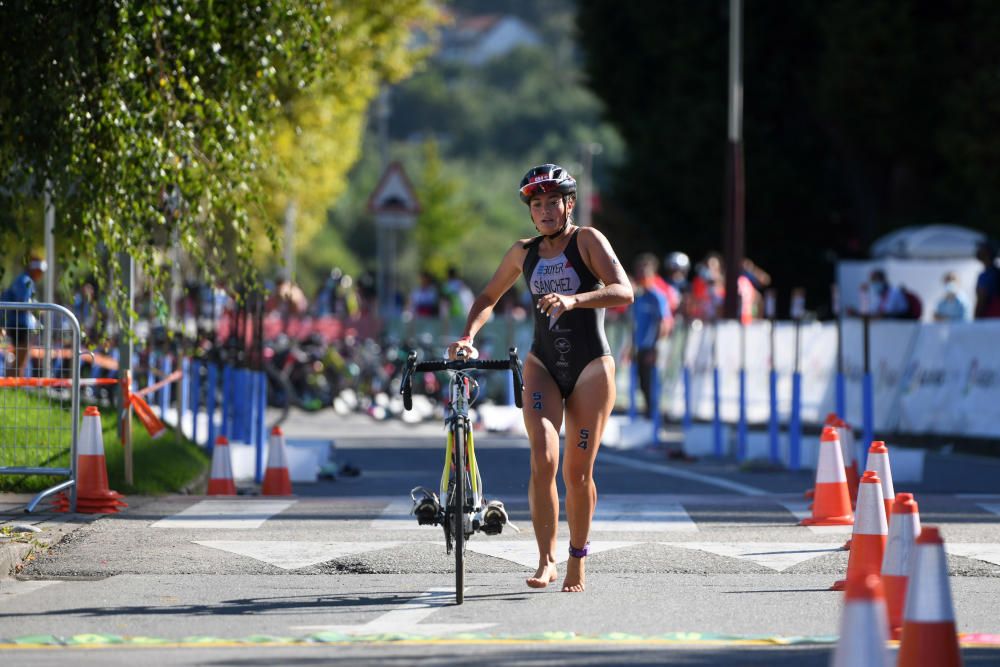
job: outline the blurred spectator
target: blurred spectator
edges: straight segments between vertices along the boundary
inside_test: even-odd
[[[713,320],[717,317],[721,308],[724,296],[724,284],[721,257],[718,253],[711,252],[696,266],[691,283],[690,298],[688,303],[687,314],[691,319]]]
[[[742,271],[737,281],[737,285],[740,296],[740,314],[741,322],[748,324],[754,319],[763,317],[763,292],[771,283],[771,276],[749,258],[744,258]]]
[[[279,271],[274,288],[265,302],[264,308],[266,313],[279,313],[284,321],[293,316],[300,316],[306,314],[308,307],[308,301],[300,287],[292,281],[286,271]]]
[[[450,266],[447,273],[448,277],[442,288],[442,294],[449,317],[466,317],[475,299],[475,295],[459,276],[457,267]]]
[[[689,286],[688,277],[690,270],[690,259],[684,252],[671,252],[664,258],[664,269],[667,284],[671,285],[679,294],[683,294],[687,291]]]
[[[419,285],[410,292],[408,311],[415,317],[438,317],[440,313],[440,300],[439,291],[433,276],[425,270],[420,272],[419,279]]]
[[[344,272],[338,267],[334,267],[318,291],[313,304],[315,315],[320,317],[330,315],[340,318],[351,318],[357,316],[360,310],[359,296],[352,277]]]
[[[101,311],[96,294],[95,279],[88,276],[75,292],[72,299],[72,310],[80,326],[82,337],[86,340],[92,340],[96,337],[98,324],[100,319]]]
[[[912,317],[912,309],[909,300],[901,287],[889,284],[884,269],[874,269],[870,274],[868,283],[862,285],[862,290],[867,292],[869,303],[868,313],[859,312],[857,308],[850,308],[848,313],[854,315],[865,314],[873,318],[891,318],[904,319]]]
[[[39,329],[39,323],[30,311],[5,310],[2,325],[14,345],[16,362],[15,366],[6,368],[9,376],[25,376],[28,369],[30,346],[28,338],[30,333]],[[25,265],[24,271],[15,278],[9,287],[0,294],[0,301],[22,303],[34,302],[36,283],[41,280],[47,268],[47,262],[36,256],[31,256]]]
[[[635,289],[635,298],[631,307],[633,316],[633,361],[636,365],[640,389],[644,397],[647,417],[652,418],[653,414],[654,398],[652,392],[652,379],[656,369],[658,340],[669,335],[673,325],[673,318],[670,306],[665,295],[656,285],[657,271],[657,258],[650,253],[642,253],[636,259],[634,265]]]
[[[945,293],[935,306],[934,317],[935,321],[948,321],[953,322],[971,320],[971,309],[967,298],[961,291],[957,273],[950,271],[943,275]]]
[[[369,270],[361,274],[357,282],[357,286],[356,291],[358,296],[360,309],[362,314],[366,314],[377,309],[377,282],[374,272]]]
[[[994,244],[986,240],[977,245],[976,258],[983,264],[984,269],[977,278],[976,291],[975,319],[995,318],[1000,317],[1000,269],[997,265],[997,252]]]

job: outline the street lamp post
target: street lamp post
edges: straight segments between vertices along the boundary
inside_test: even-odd
[[[726,215],[723,227],[723,246],[725,262],[725,288],[724,317],[731,319],[739,317],[739,299],[737,281],[742,269],[745,240],[745,198],[744,165],[742,139],[742,112],[743,98],[741,53],[742,45],[742,0],[730,0],[729,71],[729,101],[727,163],[727,198]]]

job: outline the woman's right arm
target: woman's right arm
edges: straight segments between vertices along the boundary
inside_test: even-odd
[[[469,311],[466,324],[460,339],[449,346],[448,352],[450,358],[454,358],[459,346],[473,348],[472,342],[476,334],[489,319],[497,302],[516,282],[521,273],[525,252],[523,241],[518,241],[508,250],[494,274],[480,294],[476,297]]]

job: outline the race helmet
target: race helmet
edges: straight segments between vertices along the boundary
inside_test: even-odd
[[[690,259],[684,252],[671,252],[665,257],[664,262],[665,270],[669,272],[680,271],[686,275],[690,269]]]
[[[534,167],[527,172],[520,182],[519,193],[522,202],[528,204],[533,196],[546,193],[557,192],[566,195],[577,195],[577,182],[566,169],[554,164],[548,163]]]

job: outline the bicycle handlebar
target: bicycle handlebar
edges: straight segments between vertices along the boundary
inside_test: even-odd
[[[416,372],[426,372],[474,370],[511,370],[514,386],[514,398],[516,407],[522,408],[523,377],[521,364],[518,358],[516,347],[510,347],[507,360],[495,359],[490,360],[472,359],[440,360],[417,362],[417,354],[414,350],[409,353],[405,366],[400,389],[404,402],[404,408],[408,410],[412,409],[412,374]]]

